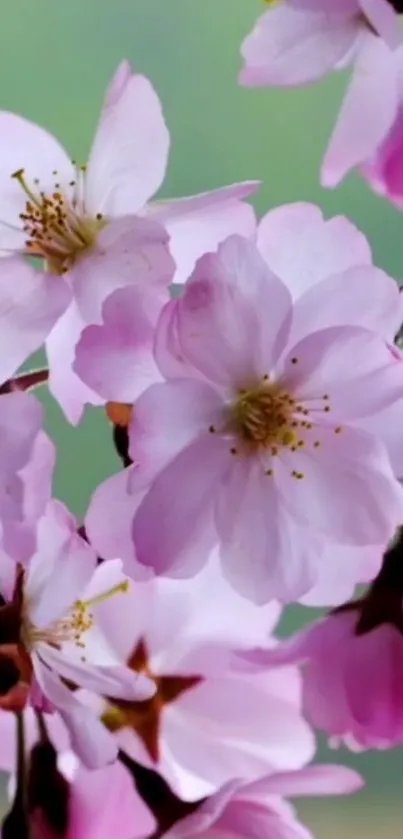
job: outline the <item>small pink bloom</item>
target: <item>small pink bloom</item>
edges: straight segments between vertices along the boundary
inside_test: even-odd
[[[392,748],[403,743],[403,639],[400,628],[385,619],[366,632],[359,627],[360,608],[352,603],[350,608],[332,614],[285,641],[276,649],[242,653],[242,659],[249,661],[247,668],[301,663],[303,670],[303,699],[304,713],[314,726],[328,734],[333,744],[341,743],[355,750]]]
[[[131,673],[116,656],[98,625],[96,616],[98,604],[106,600],[108,613],[113,614],[112,620],[119,621],[120,610],[119,601],[129,589],[129,582],[122,573],[120,560],[110,561],[96,568],[96,552],[76,533],[76,523],[59,502],[51,502],[38,524],[37,549],[25,570],[19,565],[16,577],[15,566],[10,560],[2,565],[6,598],[14,578],[14,593],[11,601],[0,610],[0,619],[6,627],[10,626],[10,616],[14,615],[15,637],[7,637],[8,644],[0,649],[14,658],[20,672],[20,684],[26,685],[30,701],[35,707],[43,708],[43,699],[57,710],[68,727],[73,747],[88,765],[95,766],[113,759],[117,753],[113,741],[97,720],[66,686],[67,682],[107,696],[116,696],[139,700],[151,697],[156,688],[145,676]],[[1,699],[2,707],[12,708],[14,693]],[[8,647],[15,644],[15,655]]]
[[[310,312],[299,318],[299,300],[293,309],[290,291],[268,268],[252,244],[235,236],[220,246],[217,254],[202,257],[181,299],[168,304],[161,319],[156,338],[156,359],[166,381],[152,386],[138,399],[131,429],[131,456],[137,465],[131,476],[131,492],[146,492],[135,514],[133,532],[137,560],[163,574],[192,576],[200,566],[202,556],[218,539],[224,574],[240,592],[261,604],[274,596],[284,601],[300,598],[315,584],[318,560],[315,544],[318,538],[360,547],[386,544],[402,517],[402,491],[392,472],[379,428],[376,436],[360,429],[361,418],[370,417],[402,397],[402,366],[381,336],[360,326],[334,325],[311,327]],[[390,291],[389,278],[380,279],[380,310]],[[295,525],[309,529],[309,538],[301,541]],[[318,309],[322,298],[318,283]],[[310,303],[316,313],[315,295]],[[346,295],[339,285],[337,294]]]
[[[133,583],[129,594],[120,599],[121,619],[114,622],[106,612],[107,604],[99,607],[99,620],[105,635],[121,661],[124,657],[133,669],[148,673],[157,683],[156,697],[144,706],[137,702],[113,700],[99,709],[104,723],[114,732],[120,747],[138,762],[161,773],[179,796],[186,800],[196,800],[214,791],[223,783],[236,776],[252,779],[272,770],[299,768],[311,758],[314,748],[311,731],[300,714],[300,686],[296,669],[291,668],[255,675],[234,672],[232,665],[232,651],[237,648],[250,649],[258,643],[273,645],[271,634],[279,613],[277,603],[260,609],[239,597],[226,583],[218,571],[216,558],[212,557],[210,564],[196,579],[189,581],[161,579]]]
[[[253,31],[243,43],[242,52],[245,64],[240,76],[241,83],[248,86],[295,86],[314,83],[328,73],[353,64],[353,76],[339,115],[322,167],[322,184],[333,187],[354,167],[370,157],[387,135],[395,119],[398,106],[398,76],[392,50],[401,42],[397,14],[389,0],[338,0],[337,5],[326,0],[287,0],[270,8],[258,21]]]
[[[298,820],[294,808],[284,799],[293,796],[297,797],[331,795],[345,795],[359,790],[363,783],[361,777],[354,771],[342,766],[332,765],[318,765],[291,772],[270,775],[250,784],[234,780],[223,787],[198,808],[196,812],[177,823],[165,836],[169,839],[190,839],[197,836],[201,839],[236,839],[263,836],[267,839],[312,839],[312,835]]]

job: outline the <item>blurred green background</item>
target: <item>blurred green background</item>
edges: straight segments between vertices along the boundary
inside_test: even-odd
[[[347,214],[370,238],[377,263],[398,278],[403,277],[402,239],[403,227],[401,214],[370,193],[355,175],[335,193],[322,191],[318,182],[319,165],[347,79],[343,74],[310,89],[293,91],[247,91],[237,86],[240,42],[264,7],[261,0],[73,0],[2,0],[0,35],[0,108],[17,111],[52,130],[68,146],[72,157],[85,161],[105,87],[119,60],[127,57],[135,68],[149,76],[161,96],[172,139],[170,164],[162,195],[179,196],[246,179],[262,179],[263,186],[254,203],[259,213],[279,204],[296,200],[319,202],[327,215]],[[343,837],[374,839],[383,831],[391,839],[402,836],[403,757],[400,751],[352,757],[344,752],[329,753],[322,751],[327,760],[341,759],[360,769],[367,777],[367,791],[351,799],[304,803],[301,812],[320,839]],[[55,492],[69,503],[78,516],[83,514],[94,485],[118,467],[102,412],[88,414],[79,430],[70,429],[59,411],[45,396],[49,429],[60,449]],[[287,619],[287,629],[293,629],[309,616],[303,608],[292,610]]]

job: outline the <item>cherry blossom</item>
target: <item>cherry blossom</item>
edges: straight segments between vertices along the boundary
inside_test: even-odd
[[[148,203],[161,184],[165,173],[169,147],[169,136],[158,97],[149,81],[142,75],[133,73],[126,61],[118,67],[107,92],[87,165],[78,165],[51,134],[20,116],[4,112],[0,113],[1,142],[0,187],[2,210],[0,225],[0,250],[4,253],[29,254],[41,260],[50,276],[35,272],[15,257],[3,261],[6,283],[5,292],[14,304],[23,304],[19,325],[37,310],[42,341],[46,337],[51,371],[50,387],[71,420],[77,423],[85,403],[99,401],[77,378],[71,368],[75,345],[83,328],[100,320],[103,300],[114,290],[131,284],[141,293],[146,310],[166,302],[169,282],[186,280],[198,256],[234,231],[249,235],[254,231],[254,210],[242,200],[257,189],[257,182],[240,184],[185,199]],[[27,277],[21,292],[13,281],[17,272]],[[7,317],[8,330],[14,325]],[[72,290],[74,298],[69,307]]]
[[[0,610],[0,624],[2,628],[0,679],[2,686],[0,706],[7,710],[20,710],[27,701],[40,709],[56,708],[68,727],[72,744],[87,765],[96,766],[116,757],[116,746],[97,719],[78,700],[67,684],[81,686],[107,696],[141,700],[150,697],[156,688],[144,675],[132,674],[113,653],[107,640],[97,626],[96,611],[98,604],[106,601],[118,621],[120,612],[119,599],[125,595],[130,583],[122,573],[120,560],[111,561],[97,568],[95,553],[77,533],[75,522],[62,505],[52,501],[38,524],[37,550],[25,568],[6,556],[2,557],[2,593],[6,603]],[[9,660],[14,664],[15,677],[10,669]]]
[[[394,479],[379,428],[376,436],[360,429],[360,418],[370,417],[402,397],[402,366],[383,337],[359,326],[331,326],[293,338],[293,312],[290,294],[284,283],[271,273],[251,243],[234,236],[200,261],[180,300],[169,302],[160,321],[156,338],[156,361],[166,381],[151,386],[136,402],[135,420],[130,429],[132,459],[137,463],[129,481],[135,515],[133,532],[137,561],[167,575],[192,576],[200,567],[206,553],[218,539],[224,572],[233,585],[246,596],[263,603],[274,596],[286,601],[300,597],[315,585],[317,560],[316,537],[347,545],[386,545],[403,515],[401,487]],[[126,362],[115,368],[115,383],[126,395],[130,374],[129,353]],[[307,528],[311,536],[301,544],[294,523]],[[389,299],[389,282],[385,277],[384,296]],[[106,366],[100,374],[109,379],[112,371]],[[348,363],[353,353],[356,361],[353,369]]]
[[[258,21],[253,31],[245,40],[242,46],[244,65],[240,75],[240,83],[249,86],[291,87],[314,83],[329,73],[353,64],[353,76],[347,92],[323,162],[321,176],[323,186],[335,187],[351,169],[371,157],[388,134],[396,117],[398,105],[398,75],[393,51],[401,41],[397,12],[401,11],[399,5],[388,0],[338,0],[337,4],[324,0],[289,0],[273,4],[269,1],[269,8]]]
[[[300,714],[300,691],[297,671],[291,667],[266,673],[263,678],[236,673],[232,667],[232,651],[239,648],[250,649],[258,644],[273,645],[272,632],[280,611],[275,603],[262,609],[246,602],[231,589],[222,577],[213,556],[208,566],[194,581],[159,579],[132,583],[130,591],[120,602],[120,620],[115,622],[106,604],[99,607],[99,622],[110,644],[134,671],[146,674],[155,681],[156,693],[149,701],[143,702],[114,699],[104,705],[96,703],[105,725],[115,733],[120,747],[134,760],[158,771],[181,798],[191,801],[205,796],[236,775],[252,779],[268,771],[301,767],[312,757],[314,750],[312,734]]]

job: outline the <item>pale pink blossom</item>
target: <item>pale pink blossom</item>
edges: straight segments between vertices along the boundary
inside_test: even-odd
[[[240,77],[241,83],[248,86],[290,87],[315,83],[329,73],[352,65],[353,74],[324,159],[321,176],[323,185],[333,187],[354,167],[370,158],[388,134],[395,120],[398,107],[398,76],[393,51],[401,41],[398,22],[399,7],[387,0],[337,0],[337,4],[329,0],[285,0],[285,2],[271,4],[243,43],[242,50],[244,65]]]
[[[311,326],[310,313],[306,317],[311,333],[304,334],[304,318],[294,318],[291,296],[286,286],[270,271],[252,244],[239,237],[231,237],[214,253],[201,259],[181,298],[166,305],[156,335],[156,360],[166,381],[151,386],[136,402],[135,418],[130,429],[132,458],[137,466],[131,473],[130,486],[135,514],[133,532],[137,560],[162,575],[193,576],[217,540],[225,575],[240,592],[262,604],[273,596],[285,601],[301,597],[315,585],[319,561],[316,543],[326,537],[330,542],[359,546],[385,545],[402,517],[402,489],[393,476],[379,426],[376,436],[361,429],[359,422],[400,399],[403,387],[401,363],[382,336],[360,326]],[[390,279],[381,275],[375,292],[380,310],[389,305]],[[115,384],[125,390],[130,377],[129,352],[125,363],[115,367]],[[317,305],[312,291],[313,311],[321,305],[322,295],[319,283]],[[301,540],[296,525],[308,530],[310,538]],[[112,370],[104,368],[102,374],[109,379]],[[339,283],[338,294],[346,295]]]
[[[294,342],[317,329],[341,325],[362,326],[378,332],[391,344],[403,318],[402,300],[395,281],[373,265],[369,244],[362,233],[345,217],[337,217],[326,220],[318,207],[304,202],[278,207],[264,216],[259,225],[257,239],[258,247],[268,266],[286,285],[294,301],[292,336]],[[132,289],[115,292],[105,305],[104,323],[87,329],[77,347],[76,367],[82,379],[99,392],[104,400],[119,400],[130,403],[137,398],[147,380],[159,375],[152,357],[139,351],[145,346],[141,331],[134,329],[136,299]],[[328,538],[317,535],[314,541],[308,528],[294,524],[294,539],[316,554],[314,579],[301,601],[311,605],[338,605],[352,596],[356,583],[371,580],[379,570],[384,544],[354,548],[350,545],[330,544]],[[111,477],[96,490],[87,515],[86,528],[99,554],[105,557],[121,556],[127,563],[127,570],[138,579],[144,578],[150,570],[136,562],[131,530],[131,518],[147,490],[146,486],[138,487],[133,477],[137,467],[133,467],[127,472]],[[403,397],[381,414],[360,420],[360,426],[380,426],[393,466],[399,476],[403,474],[403,448],[399,431],[403,418]],[[172,342],[174,331],[170,326],[170,311],[176,310],[176,304],[170,304],[159,328],[157,344]],[[183,375],[183,357],[177,373]]]
[[[31,353],[49,336],[47,346],[50,365],[50,387],[71,421],[78,422],[85,402],[98,403],[99,399],[77,379],[71,368],[75,345],[83,328],[100,320],[103,301],[115,289],[129,285],[135,287],[144,299],[146,308],[166,302],[170,281],[183,282],[193,268],[196,258],[234,231],[250,236],[254,231],[254,210],[242,200],[257,189],[257,182],[238,184],[184,199],[148,203],[163,181],[168,159],[169,136],[159,99],[148,79],[133,72],[127,62],[122,62],[113,78],[104,102],[87,166],[76,164],[57,140],[44,129],[12,113],[0,112],[0,193],[2,208],[0,226],[0,253],[5,257],[0,266],[4,274],[0,296],[0,321],[3,296],[7,330],[2,330],[16,355],[22,351],[15,325],[24,326],[25,344],[32,344]],[[43,261],[47,274],[38,273],[15,256],[6,258],[6,254],[29,254]]]
[[[165,836],[169,839],[190,839],[197,836],[201,839],[236,839],[254,837],[264,837],[264,839],[312,839],[312,833],[299,822],[295,810],[285,799],[289,797],[296,797],[350,794],[360,789],[363,784],[362,778],[354,771],[346,767],[335,765],[318,765],[292,772],[269,775],[253,783],[244,783],[235,780],[222,787],[217,793],[209,798],[192,814],[178,822]]]
[[[111,620],[118,622],[121,611],[120,599],[124,599],[131,584],[122,573],[120,560],[109,561],[98,567],[95,551],[77,534],[76,522],[59,502],[50,502],[43,517],[38,521],[37,550],[25,568],[4,554],[1,558],[2,593],[8,603],[0,609],[0,624],[4,627],[0,652],[11,657],[20,671],[19,682],[0,699],[2,708],[15,710],[24,697],[37,708],[56,708],[69,729],[72,746],[88,765],[95,766],[111,760],[116,756],[116,746],[96,717],[80,704],[75,694],[67,687],[66,682],[108,696],[142,700],[154,695],[155,687],[144,675],[131,673],[117,657],[97,624],[97,608],[99,603],[107,602],[107,612],[111,611]]]
[[[99,622],[110,644],[117,652],[119,659],[125,658],[133,669],[148,673],[156,682],[156,696],[147,703],[112,700],[106,706],[96,703],[105,725],[114,732],[120,747],[134,760],[161,773],[178,796],[186,800],[196,800],[214,791],[223,783],[236,776],[252,779],[270,771],[301,767],[313,756],[315,746],[311,731],[300,714],[300,689],[298,671],[293,668],[276,669],[257,676],[235,672],[232,666],[233,649],[250,649],[257,645],[274,645],[272,631],[280,611],[276,603],[260,608],[244,600],[232,590],[219,573],[216,558],[212,557],[208,567],[193,581],[161,579],[132,583],[130,593],[120,600],[121,618],[116,622],[106,613],[107,605],[99,607]]]
[[[403,639],[400,627],[391,620],[381,621],[367,632],[359,628],[360,609],[352,603],[350,607],[330,615],[286,640],[275,649],[242,653],[242,658],[249,663],[244,666],[248,668],[301,663],[303,675],[303,705],[305,715],[316,728],[327,733],[332,744],[343,744],[355,750],[392,748],[403,743]]]

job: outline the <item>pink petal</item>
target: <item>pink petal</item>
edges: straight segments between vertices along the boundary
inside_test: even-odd
[[[169,149],[169,135],[165,124],[160,101],[150,82],[143,75],[127,73],[127,66],[120,65],[107,93],[88,163],[86,191],[86,201],[90,213],[103,212],[111,217],[135,213],[143,207],[160,186],[164,177]]]
[[[200,435],[205,435],[211,425],[218,424],[222,419],[222,400],[212,388],[200,381],[189,379],[153,384],[136,402],[135,419],[130,428],[130,453],[138,469],[132,472],[132,480],[128,491],[137,491],[144,486],[143,475],[149,480],[183,449]]]
[[[80,379],[73,370],[73,364],[75,356],[75,347],[86,324],[81,315],[74,300],[64,314],[58,321],[48,337],[46,343],[46,350],[49,367],[49,390],[61,407],[70,423],[77,425],[80,420],[86,404],[98,405],[103,404],[103,400],[85,384]]]
[[[140,701],[150,699],[155,693],[155,684],[147,677],[141,673],[137,673],[124,666],[97,666],[86,660],[73,659],[65,653],[41,642],[37,647],[37,654],[41,661],[41,665],[49,668],[52,672],[57,673],[59,677],[100,696],[113,697],[129,700]]]
[[[52,492],[52,481],[56,458],[56,450],[54,444],[45,433],[40,431],[33,445],[31,457],[29,461],[19,472],[23,487],[23,515],[22,520],[12,520],[4,522],[2,538],[4,548],[12,557],[25,565],[36,550],[37,526],[37,521],[44,513]]]
[[[310,412],[312,421],[336,425],[340,422],[354,420],[374,414],[401,398],[403,369],[402,360],[384,340],[374,333],[358,326],[335,326],[312,333],[293,347],[284,361],[281,380],[285,388],[291,390]],[[325,404],[321,394],[328,394],[329,406]],[[329,407],[330,411],[324,411],[324,407]]]
[[[224,785],[214,794],[208,797],[195,812],[185,818],[178,821],[165,835],[168,839],[185,839],[214,828],[214,824],[220,817],[238,789],[241,785],[240,780],[232,780]]]
[[[0,260],[0,382],[12,376],[20,365],[24,363],[31,354],[40,348],[58,319],[68,306],[71,298],[71,292],[62,278],[55,281],[54,277],[37,271],[19,257],[10,257]]]
[[[116,759],[118,748],[116,741],[93,712],[78,701],[76,697],[57,677],[52,671],[38,663],[34,657],[35,674],[45,695],[57,709],[69,733],[72,748],[87,768],[96,769]]]
[[[396,281],[379,269],[372,266],[358,266],[341,273],[327,277],[306,292],[297,300],[294,310],[290,342],[301,339],[305,335],[332,326],[344,326],[348,324],[361,326],[378,333],[392,343],[403,321],[403,311],[402,296],[399,291]]]
[[[232,469],[228,471],[220,488],[216,518],[217,531],[221,540],[220,551],[223,572],[227,580],[240,594],[258,604],[264,604],[274,597],[284,602],[298,599],[313,586],[315,567],[321,558],[315,538],[309,534],[301,534],[282,504],[272,477],[265,474],[263,466],[260,462],[234,458]]]
[[[307,10],[294,8],[290,5],[279,5],[270,10],[259,19],[254,30],[243,43],[242,50],[245,65],[240,75],[240,83],[247,86],[291,86],[311,83],[321,78],[337,66],[350,51],[360,30],[355,18],[327,12],[318,12],[311,13]]]
[[[299,600],[306,606],[317,607],[324,607],[337,606],[352,599],[357,585],[371,581],[375,578],[381,567],[383,550],[382,546],[372,546],[356,547],[334,544],[325,541],[322,554],[322,561],[318,563],[316,569],[317,575],[315,583],[312,589]]]
[[[24,492],[23,477],[17,473],[29,463],[32,456],[34,444],[43,422],[43,410],[41,405],[34,396],[28,393],[14,392],[0,396],[1,409],[0,414],[0,518],[7,519],[21,519],[23,514]]]
[[[388,45],[392,49],[396,48],[401,42],[401,35],[399,25],[399,19],[397,14],[389,0],[359,0],[359,4],[364,14],[372,27],[377,33]]]
[[[76,839],[110,839],[111,835],[118,835],[120,839],[142,839],[155,831],[156,821],[136,791],[130,773],[117,761],[114,765],[95,771],[87,771],[81,766],[71,788],[69,824],[69,834]]]
[[[184,283],[192,272],[198,258],[207,252],[214,251],[227,236],[237,233],[248,238],[253,236],[256,227],[254,209],[242,200],[254,193],[259,187],[259,182],[251,182],[226,187],[198,195],[180,199],[156,202],[147,208],[147,214],[165,226],[170,236],[170,250],[177,267],[173,283]]]
[[[208,254],[200,259],[190,281],[185,287],[183,298],[178,303],[177,327],[180,345],[186,361],[190,363],[209,380],[224,388],[241,386],[252,378],[260,377],[271,369],[286,340],[291,312],[291,299],[288,291],[281,281],[267,269],[254,244],[238,236],[232,236],[219,246],[217,254]]]
[[[356,266],[370,265],[372,261],[370,247],[365,237],[348,219],[341,216],[325,219],[321,210],[313,204],[299,202],[282,206],[267,213],[260,222],[258,230],[258,247],[270,268],[286,285],[296,299],[321,280]]]
[[[95,248],[80,260],[69,274],[77,304],[82,317],[90,324],[102,320],[102,305],[106,298],[116,289],[134,285],[140,288],[146,296],[153,293],[159,297],[165,294],[174,274],[175,266],[168,249],[168,235],[160,225],[153,221],[133,216],[124,216],[109,223],[100,234]]]
[[[355,66],[354,75],[348,90],[322,166],[321,181],[324,186],[334,187],[343,179],[350,169],[370,158],[393,125],[398,110],[398,78],[397,67],[393,54],[382,39],[366,32],[362,37],[362,42]]]
[[[403,733],[402,703],[403,689],[402,667],[403,661],[403,645],[399,630],[392,625],[385,623],[374,631],[351,640],[347,649],[343,670],[343,677],[346,688],[352,723],[360,727],[368,744],[376,739],[392,743],[402,741]],[[373,660],[377,661],[377,679],[373,679]],[[368,690],[372,678],[372,689]]]
[[[153,567],[157,574],[169,572],[185,577],[194,575],[206,560],[207,552],[214,544],[212,521],[213,506],[218,486],[230,456],[227,443],[218,437],[208,433],[192,443],[172,460],[156,479],[140,505],[134,519],[133,534],[138,562]],[[195,474],[197,480],[189,481],[189,476]]]
[[[299,768],[314,756],[315,744],[313,732],[295,707],[290,703],[271,695],[270,688],[259,675],[231,677],[227,673],[225,678],[207,679],[192,691],[185,693],[177,702],[176,722],[168,736],[168,711],[167,716],[167,744],[174,755],[177,763],[193,774],[201,776],[211,789],[235,777],[258,778],[270,771]],[[188,744],[184,735],[192,731]],[[230,736],[223,737],[224,731],[231,732]],[[284,738],[283,734],[286,729],[290,737]],[[182,726],[178,719],[180,709]],[[236,704],[230,699],[237,696]],[[245,708],[249,711],[245,720]],[[262,730],[266,734],[262,741]]]
[[[335,764],[331,765],[322,764],[315,766],[310,766],[291,772],[278,773],[260,780],[256,783],[250,785],[245,789],[246,794],[260,795],[264,797],[272,795],[280,795],[285,797],[298,796],[346,795],[361,789],[364,784],[363,778],[355,771],[347,767]]]
[[[154,343],[154,353],[157,364],[161,372],[166,379],[179,378],[192,378],[199,375],[202,379],[203,377],[193,366],[185,360],[180,343],[178,331],[178,319],[180,304],[174,299],[165,305],[161,313],[157,326]]]
[[[76,356],[73,369],[88,386],[105,400],[126,403],[131,403],[150,385],[161,378],[153,356],[154,325],[156,317],[147,311],[147,300],[143,292],[134,286],[116,290],[109,296],[102,307],[103,325],[89,326],[84,330],[76,347]]]
[[[401,209],[403,200],[403,158],[402,154],[403,140],[403,110],[400,102],[399,110],[394,123],[383,143],[380,143],[371,158],[360,166],[360,172],[376,192],[392,201],[397,206]],[[403,59],[403,51],[399,50],[399,56]],[[402,66],[400,61],[400,75],[402,72]]]
[[[317,433],[323,443],[319,449],[301,449],[296,453],[283,451],[277,461],[274,478],[284,504],[291,514],[302,524],[309,525],[335,542],[360,546],[386,544],[393,535],[402,517],[403,490],[394,478],[386,452],[380,442],[366,433],[354,428],[344,427],[341,435],[334,435],[333,430],[318,426]],[[293,476],[294,470],[303,474],[303,480],[296,480]]]
[[[136,562],[131,530],[134,513],[145,492],[134,495],[129,490],[130,470],[123,470],[107,479],[98,486],[91,498],[85,521],[86,532],[90,542],[99,555],[106,559],[112,559],[118,556],[123,560],[125,569],[130,576],[136,580],[148,578],[152,572]]]
[[[96,567],[96,554],[87,542],[78,535],[76,522],[61,502],[54,501],[49,503],[45,515],[39,520],[37,538],[37,553],[32,557],[27,573],[26,587],[31,619],[38,627],[44,628],[57,619],[63,617],[81,596]]]
[[[75,176],[74,169],[67,153],[55,138],[44,129],[17,115],[3,111],[0,115],[0,173],[1,216],[0,227],[0,251],[22,251],[25,245],[26,235],[23,231],[19,214],[25,210],[28,197],[17,180],[11,175],[22,169],[29,186],[35,188],[34,180],[39,179],[38,189],[48,194],[55,191],[55,182],[60,183],[63,192],[69,192],[68,184]]]

